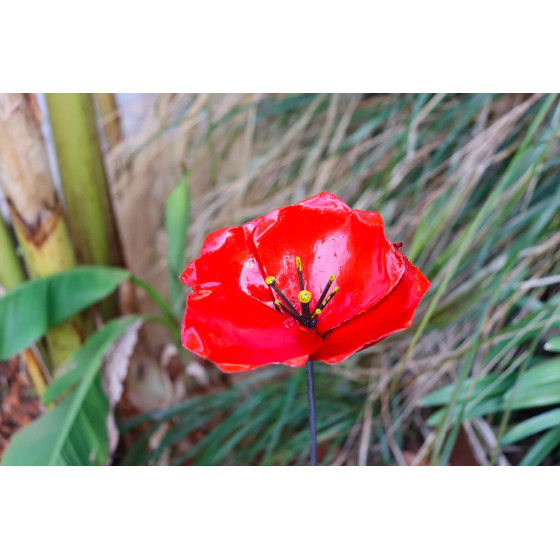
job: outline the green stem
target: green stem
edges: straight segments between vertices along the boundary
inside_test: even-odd
[[[120,239],[113,209],[98,136],[92,95],[85,93],[48,93],[46,97],[66,206],[69,227],[78,263],[117,266],[123,266],[124,262]],[[100,307],[103,317],[108,318],[118,315],[118,298],[114,296],[102,302]]]
[[[123,260],[119,235],[116,225],[97,132],[92,94],[70,93],[48,93],[47,98],[49,112],[67,210],[69,224],[79,263],[122,266]]]
[[[170,331],[172,331],[173,335],[176,336],[180,334],[177,324],[173,321],[169,320],[169,318],[160,315],[150,314],[145,314],[147,315],[142,315],[143,319],[147,322],[154,322],[162,324],[168,327]]]
[[[156,303],[163,313],[168,320],[170,324],[173,324],[176,330],[179,331],[179,324],[177,320],[173,314],[171,310],[165,301],[155,289],[150,285],[139,278],[131,274],[130,281],[144,290],[152,299]]]

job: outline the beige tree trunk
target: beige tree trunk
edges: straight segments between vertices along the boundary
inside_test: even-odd
[[[34,94],[0,94],[0,186],[3,190],[10,210],[12,221],[23,255],[26,266],[31,277],[41,277],[73,267],[76,262],[61,204],[55,190],[40,124],[41,116]],[[47,336],[49,355],[54,366],[60,365],[80,346],[84,336],[84,325],[82,319],[77,317],[52,329]]]

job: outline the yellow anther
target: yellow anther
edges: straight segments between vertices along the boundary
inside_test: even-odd
[[[329,281],[332,282],[334,281],[336,277],[334,276],[336,275],[332,275],[329,277]]]
[[[312,316],[312,318],[314,318],[320,315],[322,311],[320,311],[322,310],[317,308],[313,313]]]
[[[298,298],[300,302],[305,304],[310,302],[312,298],[312,293],[307,290],[303,290],[299,292],[298,297]]]
[[[323,304],[322,307],[324,308],[327,304],[337,292],[339,289],[339,287],[335,287],[330,294],[326,299]]]
[[[268,285],[272,285],[275,281],[275,277],[272,276],[268,276],[266,279],[267,286]]]
[[[302,271],[302,269],[301,260],[299,256],[296,256],[296,263],[298,271]]]
[[[281,306],[281,302],[279,300],[275,300],[274,302],[275,306],[279,307]]]

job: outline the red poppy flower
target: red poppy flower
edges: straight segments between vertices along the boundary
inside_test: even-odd
[[[187,349],[213,362],[226,373],[247,370],[267,364],[281,363],[296,367],[304,365],[310,359],[336,364],[351,355],[412,324],[414,312],[430,285],[425,277],[385,237],[381,216],[376,212],[353,210],[333,194],[323,193],[295,205],[282,208],[241,226],[222,229],[211,234],[206,238],[199,257],[188,266],[181,277],[185,285],[192,286],[182,327],[182,343]]]

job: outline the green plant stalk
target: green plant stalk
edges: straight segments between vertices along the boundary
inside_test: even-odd
[[[93,101],[91,94],[72,93],[64,94],[53,93],[47,95],[47,100],[61,178],[66,202],[69,225],[78,263],[117,266],[123,266],[122,250],[110,197],[97,131]],[[116,299],[110,304],[104,304],[106,315],[116,315]]]
[[[182,319],[184,312],[184,287],[180,279],[181,272],[185,265],[186,239],[189,227],[190,213],[189,174],[187,173],[183,179],[175,188],[166,200],[165,209],[165,224],[167,236],[167,282],[172,311],[178,319]]]
[[[62,208],[55,191],[40,125],[40,115],[34,95],[17,94],[0,94],[0,167],[2,171],[2,186],[10,211],[13,225],[28,273],[33,279],[74,267],[76,262]],[[51,329],[47,335],[47,344],[52,365],[56,367],[64,362],[81,344],[85,334],[84,323],[80,317],[76,317]]]
[[[22,266],[17,254],[7,227],[2,216],[0,214],[0,255],[2,255],[2,264],[0,268],[0,284],[5,290],[9,290],[15,287],[24,281],[26,277]]]
[[[164,314],[166,322],[170,329],[176,341],[180,341],[180,330],[178,321],[165,301],[155,289],[146,282],[137,277],[132,275],[130,279],[131,282],[144,290],[158,306]]]

